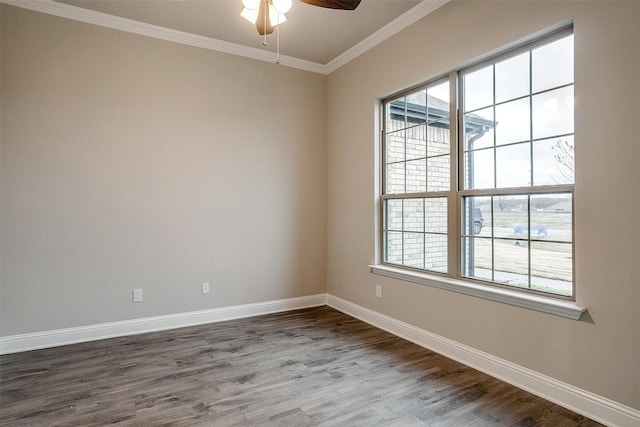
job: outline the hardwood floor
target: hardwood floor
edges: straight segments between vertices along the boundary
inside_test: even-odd
[[[111,424],[130,426],[481,426],[490,425],[529,426],[594,426],[598,423],[327,307],[296,311],[2,356],[0,360],[0,425],[5,426],[93,426]]]

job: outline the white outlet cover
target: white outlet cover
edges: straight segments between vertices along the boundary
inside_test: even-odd
[[[142,289],[134,289],[133,292],[133,301],[134,303],[143,301],[143,294]]]
[[[204,282],[203,284],[202,282],[202,294],[208,294],[210,291],[210,287],[208,282]]]

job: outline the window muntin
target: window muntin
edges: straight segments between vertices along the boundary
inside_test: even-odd
[[[573,246],[572,217],[574,124],[573,119],[573,34],[504,58],[499,58],[477,69],[463,70],[460,74],[462,87],[460,104],[465,124],[462,131],[464,159],[463,170],[461,258],[461,276],[469,278],[568,297],[573,296]],[[480,233],[473,233],[472,213],[479,212],[490,219]],[[495,122],[487,124],[493,131],[474,129],[470,124],[478,116]]]
[[[573,186],[574,182],[573,89],[573,34],[568,30],[519,50],[450,75],[448,79],[431,83],[384,102],[385,114],[383,138],[382,251],[382,262],[432,272],[573,299]],[[450,129],[449,82],[458,84],[460,116]],[[460,218],[459,226],[446,223],[451,216]],[[457,164],[459,177],[454,182],[451,168]],[[458,237],[451,234],[460,229]]]
[[[571,296],[573,292],[572,262],[573,258],[573,223],[572,192],[557,192],[534,194],[505,194],[485,196],[467,196],[462,198],[462,276],[531,290],[565,296]],[[474,227],[478,220],[478,215],[482,216],[483,224],[479,232]]]
[[[385,103],[385,124],[384,179],[382,200],[383,218],[382,222],[383,262],[413,268],[443,273],[448,271],[448,196],[451,190],[451,146],[449,80],[441,80],[417,89]]]
[[[384,194],[397,194],[448,191],[450,187],[450,163],[449,98],[448,94],[449,84],[447,80],[431,86],[422,88],[409,94],[387,102],[385,109],[386,122],[385,133],[385,183]]]
[[[494,61],[490,64],[460,72],[462,88],[460,104],[463,112],[464,169],[463,190],[536,186],[543,185],[534,181],[534,172],[543,175],[560,168],[556,159],[557,151],[551,158],[541,155],[545,148],[544,140],[555,139],[557,145],[573,144],[574,123],[573,116],[574,88],[573,79],[573,34],[534,48],[517,55]],[[573,179],[560,179],[556,184],[573,184]],[[573,168],[573,158],[565,158],[572,165],[565,165],[564,169]]]
[[[385,244],[384,261],[388,263],[437,272],[446,273],[448,268],[447,251],[448,228],[447,219],[447,197],[424,197],[422,198],[403,198],[387,199],[383,201],[383,223],[383,240]]]

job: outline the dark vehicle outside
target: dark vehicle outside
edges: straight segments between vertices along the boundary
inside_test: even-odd
[[[481,231],[484,225],[484,218],[480,209],[481,208],[474,208],[473,223],[473,230],[474,234],[479,234]]]

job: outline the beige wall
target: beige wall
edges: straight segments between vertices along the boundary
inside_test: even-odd
[[[326,290],[325,76],[116,31],[6,6],[2,6],[1,239],[1,336],[323,293]],[[132,288],[143,288],[144,303],[131,303]],[[212,294],[201,296],[200,283],[211,282]]]
[[[640,410],[640,289],[634,265],[639,257],[640,202],[637,197],[640,155],[638,139],[640,54],[640,2],[472,2],[454,1],[327,77],[79,23],[2,5],[0,88],[0,187],[1,193],[0,336],[314,294],[327,290],[332,294]],[[574,16],[576,45],[576,266],[578,303],[589,307],[589,315],[579,322],[370,274],[367,266],[375,261],[375,127],[376,100],[397,90],[420,82]],[[131,304],[131,289],[144,288],[145,302]],[[200,296],[200,282],[211,281],[212,295]],[[384,286],[384,299],[375,298],[374,285]]]
[[[640,410],[640,289],[637,266],[640,255],[640,201],[638,197],[640,150],[638,124],[640,117],[640,2],[588,1],[558,2],[453,1],[330,75],[328,81],[328,292],[345,299]],[[441,290],[373,275],[366,266],[374,262],[376,149],[375,120],[376,99],[440,74],[572,17],[575,21],[575,82],[576,110],[575,262],[578,303],[590,309],[580,322]],[[383,285],[383,299],[375,298],[374,285]]]

